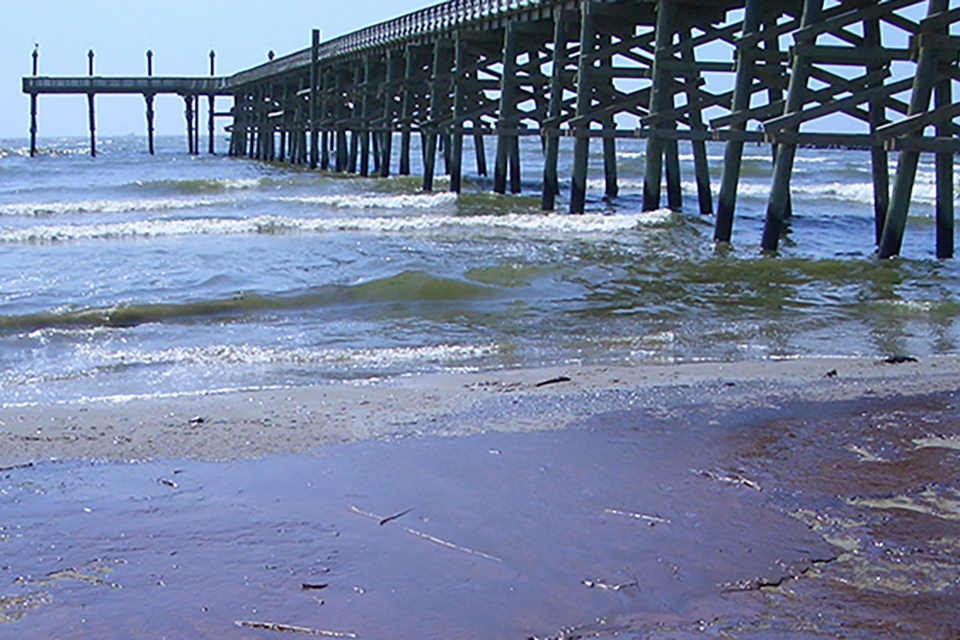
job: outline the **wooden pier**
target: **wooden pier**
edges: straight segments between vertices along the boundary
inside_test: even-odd
[[[960,150],[959,106],[952,88],[959,79],[960,37],[953,35],[960,13],[949,0],[453,0],[322,43],[316,30],[310,47],[225,78],[211,78],[206,91],[176,88],[181,95],[233,95],[230,154],[368,176],[410,173],[411,135],[421,136],[423,190],[432,190],[440,158],[453,192],[462,187],[464,135],[474,139],[476,173],[488,174],[483,138],[495,138],[493,189],[500,193],[521,191],[519,138],[536,135],[543,145],[542,208],[554,210],[559,189],[558,160],[561,138],[572,137],[574,150],[569,201],[572,214],[584,211],[590,146],[595,139],[603,146],[604,196],[617,197],[616,140],[645,137],[647,147],[643,202],[645,210],[663,206],[682,207],[679,144],[689,144],[694,158],[698,211],[715,215],[715,241],[726,244],[731,239],[744,143],[772,143],[775,160],[762,241],[763,250],[776,251],[791,212],[790,183],[797,147],[861,147],[871,151],[877,245],[882,258],[899,255],[921,152],[936,154],[938,257],[952,257],[954,232],[953,156]],[[724,141],[725,153],[717,200],[714,204],[706,150],[707,140]],[[24,78],[25,93],[49,93],[39,79]],[[888,154],[897,153],[895,176],[888,175]],[[93,96],[101,85],[90,85],[75,91]]]
[[[214,113],[214,101],[217,96],[233,96],[225,78],[214,76],[215,53],[210,51],[210,77],[153,77],[153,51],[146,51],[147,75],[143,77],[103,77],[94,75],[94,51],[88,51],[88,77],[43,77],[38,75],[38,50],[33,51],[33,75],[22,79],[22,89],[31,99],[30,155],[35,157],[37,150],[38,116],[38,96],[42,94],[67,95],[86,95],[88,100],[90,151],[92,156],[96,156],[96,134],[95,97],[99,94],[138,94],[143,96],[146,106],[148,149],[151,154],[155,153],[154,138],[154,99],[157,94],[172,94],[181,96],[184,100],[188,145],[188,153],[199,154],[199,101],[201,96],[208,96],[208,148],[210,154],[214,152],[215,116],[232,117],[232,113]]]

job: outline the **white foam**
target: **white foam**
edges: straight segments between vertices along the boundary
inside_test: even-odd
[[[873,200],[873,185],[869,182],[855,182],[843,183],[834,181],[815,184],[799,184],[795,182],[791,186],[791,192],[794,196],[808,200],[824,200],[859,204],[868,206],[872,206]],[[917,204],[928,205],[934,204],[936,200],[936,188],[934,183],[919,179],[915,185],[912,197],[912,202]],[[747,197],[768,198],[770,191],[770,183],[742,183],[738,189],[738,195]]]
[[[191,209],[225,202],[222,198],[200,197],[202,198],[183,198],[120,200],[65,201],[40,203],[35,202],[0,205],[0,216],[44,216],[95,213],[125,213]]]
[[[391,216],[332,218],[298,218],[279,216],[259,216],[251,218],[203,218],[170,220],[164,219],[81,225],[81,224],[38,225],[27,228],[0,229],[0,243],[46,243],[83,240],[124,239],[189,236],[356,232],[384,233],[423,232],[467,230],[478,234],[508,231],[571,235],[621,232],[645,226],[656,226],[668,223],[674,214],[666,209],[649,212],[611,215],[597,214],[572,215],[566,214],[519,214],[468,216]]]
[[[273,201],[280,202],[320,205],[336,208],[371,209],[427,209],[452,205],[456,205],[458,195],[450,192],[441,192],[432,194],[411,194],[389,195],[337,195],[315,196],[293,196],[275,197]]]
[[[215,181],[219,184],[228,189],[244,190],[258,188],[265,180],[261,178],[245,178],[243,179],[222,179]]]
[[[181,364],[208,367],[225,365],[282,366],[328,366],[381,369],[386,369],[397,365],[461,363],[465,361],[497,354],[500,348],[495,344],[479,345],[442,345],[369,349],[314,349],[308,348],[280,349],[268,348],[251,345],[227,345],[174,348],[151,351],[143,350],[106,351],[98,347],[80,348],[89,356],[106,364],[143,365],[161,365]]]
[[[642,178],[638,179],[618,178],[618,188],[622,191],[641,190],[644,186],[644,182]],[[587,187],[589,191],[603,191],[606,186],[605,178],[594,178],[587,181]]]

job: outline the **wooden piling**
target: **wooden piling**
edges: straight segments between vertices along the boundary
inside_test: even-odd
[[[148,140],[148,150],[150,155],[155,155],[154,132],[155,134],[154,119],[155,115],[154,106],[154,94],[145,94],[144,97],[146,105],[147,134]]]
[[[321,98],[320,113],[318,117],[321,122],[317,125],[321,127],[320,154],[320,169],[327,172],[330,168],[330,152],[331,146],[330,133],[326,123],[330,109],[329,96],[332,82],[329,72],[324,72],[321,76],[320,82],[323,89],[323,93]]]
[[[764,48],[763,60],[764,64],[764,73],[770,74],[775,65],[779,68],[780,62],[780,52],[779,37],[777,33],[777,22],[782,12],[781,8],[769,8],[762,24]],[[784,96],[784,90],[775,82],[770,82],[767,87],[768,104],[772,104],[782,101]],[[786,207],[784,214],[785,220],[792,218],[792,194],[788,189]],[[775,167],[778,147],[776,143],[771,143],[771,167]],[[782,76],[785,71],[780,69],[778,75]]]
[[[509,148],[510,152],[509,161],[510,189],[512,194],[520,194],[522,189],[521,180],[521,164],[520,141],[520,137],[515,135],[509,140]]]
[[[563,104],[564,76],[568,59],[565,14],[563,8],[555,10],[553,16],[554,24],[552,62],[552,69],[549,88],[549,98],[546,117],[544,124],[545,131],[543,184],[542,188],[541,207],[544,211],[555,211],[556,196],[559,192],[558,167],[560,141],[557,121],[560,116]]]
[[[592,79],[592,58],[596,37],[592,12],[593,3],[589,0],[583,0],[580,5],[580,48],[578,59],[576,106],[576,115],[578,121],[574,128],[575,133],[573,167],[571,184],[570,213],[584,213],[585,205],[590,142],[589,135],[590,125],[589,114],[591,110],[593,94]]]
[[[881,260],[899,255],[921,152],[913,150],[905,150],[900,152],[895,180],[888,210],[886,215],[878,254]],[[934,86],[934,80],[940,52],[933,42],[929,42],[922,36],[919,40],[919,50],[908,116],[921,114],[928,109]],[[928,18],[946,10],[948,5],[948,0],[930,0],[928,7]]]
[[[692,139],[691,143],[694,159],[695,181],[696,181],[699,211],[701,215],[711,215],[713,209],[710,173],[708,157],[705,140],[701,139]],[[700,88],[701,77],[695,71],[691,71],[684,79],[686,95],[690,113],[690,127],[692,131],[704,135],[706,131],[702,115],[702,98]],[[692,28],[688,28],[680,32],[680,41],[682,48],[681,53],[683,60],[693,68],[696,63],[695,51],[688,44],[693,38]]]
[[[251,126],[250,130],[251,138],[251,158],[258,160],[262,160],[264,156],[263,152],[264,140],[264,116],[262,88],[258,86],[253,92],[251,108]]]
[[[439,144],[444,163],[444,171],[445,175],[449,176],[451,159],[450,157],[451,145],[450,135],[446,133],[441,133],[439,136]]]
[[[195,156],[199,154],[200,126],[200,110],[199,95],[194,95],[193,97],[195,118],[194,125],[194,140],[193,147]]]
[[[875,243],[879,246],[890,198],[889,169],[888,153],[880,145],[874,145],[871,149],[871,161],[873,192]],[[879,18],[873,18],[864,22],[864,47],[881,47],[882,43],[881,27]],[[877,128],[886,123],[885,111],[886,109],[885,100],[879,98],[871,101],[869,108],[869,114],[871,133],[875,133]],[[875,72],[882,69],[882,65],[870,65],[867,72]],[[881,78],[876,84],[880,87],[883,83]]]
[[[250,157],[260,161],[263,157],[263,107],[262,109],[263,97],[261,87],[257,86],[252,92],[251,109],[251,125],[250,129],[251,141],[251,146]]]
[[[668,206],[671,210],[676,211],[682,210],[682,178],[680,165],[678,141],[674,139],[664,140],[664,151],[666,174]]]
[[[233,123],[230,129],[230,139],[228,151],[228,156],[235,157],[239,155],[239,142],[243,125],[241,104],[239,95],[235,92],[233,95],[233,105],[232,109],[233,119]]]
[[[393,135],[392,127],[396,116],[396,101],[394,97],[395,84],[399,76],[398,63],[402,61],[395,51],[391,50],[386,53],[386,69],[383,119],[385,131],[381,132],[379,175],[384,178],[389,177],[391,170]]]
[[[239,151],[238,155],[251,157],[252,153],[253,133],[251,128],[252,124],[252,96],[249,92],[245,92],[242,96],[242,109],[243,125],[241,128],[241,135],[238,141],[239,145]]]
[[[298,163],[295,135],[291,135],[292,129],[296,128],[296,121],[291,122],[289,111],[290,97],[289,84],[283,83],[281,90],[281,106],[283,109],[283,115],[278,126],[279,142],[277,153],[277,159],[280,163],[287,161],[289,153],[289,161],[292,165]]]
[[[374,81],[373,56],[369,55],[364,58],[363,73],[364,78],[362,104],[361,108],[362,112],[360,148],[360,175],[367,178],[370,174],[370,148],[371,142],[369,124],[372,114],[372,102],[371,91],[373,91]]]
[[[504,33],[502,63],[503,67],[501,78],[497,144],[494,184],[494,192],[502,194],[506,193],[508,166],[510,162],[512,142],[516,136],[509,134],[507,130],[517,126],[515,88],[516,90],[517,59],[519,35],[517,22],[511,21],[504,27]]]
[[[184,111],[186,126],[188,149],[188,155],[194,155],[194,139],[193,130],[194,122],[193,101],[192,96],[186,94],[183,98],[185,106],[185,111]]]
[[[30,93],[30,116],[31,120],[30,131],[30,156],[35,158],[37,151],[38,115],[38,97],[36,93]]]
[[[347,134],[343,123],[346,117],[345,106],[342,99],[345,89],[344,74],[344,70],[341,69],[336,71],[336,84],[335,129],[336,141],[335,166],[334,168],[336,172],[343,172],[347,170],[348,166],[348,143]]]
[[[319,131],[319,56],[320,34],[319,29],[312,29],[311,60],[309,82],[309,119],[310,141],[310,168],[316,170],[319,164],[319,141],[318,137]]]
[[[95,131],[96,127],[95,120],[95,94],[91,92],[87,94],[88,106],[89,127],[90,143],[90,151],[91,157],[96,157],[96,140]]]
[[[774,168],[772,185],[768,203],[761,245],[764,251],[773,252],[778,249],[783,222],[786,218],[789,210],[791,177],[796,153],[796,142],[778,143]],[[800,31],[796,36],[798,49],[794,57],[784,112],[784,116],[801,111],[805,103],[810,69],[810,55],[803,45],[815,45],[817,35],[809,36],[803,34],[803,30],[818,24],[822,10],[823,0],[804,0]]]
[[[488,171],[485,144],[485,137],[480,134],[474,134],[474,144],[477,172],[479,176],[488,176]],[[475,121],[474,126],[479,126]]]
[[[401,143],[398,173],[403,176],[410,175],[410,158],[412,123],[415,97],[414,88],[415,75],[417,71],[417,66],[416,62],[417,54],[416,48],[408,44],[405,48],[405,66],[401,121]]]
[[[657,11],[654,60],[651,72],[653,80],[650,102],[650,118],[673,107],[673,79],[667,68],[673,56],[671,52],[675,30],[674,0],[658,0]],[[643,209],[647,211],[658,209],[660,205],[661,182],[663,175],[663,159],[665,148],[665,140],[654,131],[647,139],[646,160],[646,169],[644,181]],[[662,123],[656,122],[655,127],[660,127]]]
[[[352,91],[353,95],[353,107],[350,114],[351,124],[352,128],[350,132],[350,143],[348,161],[348,172],[355,175],[358,171],[359,147],[360,136],[358,127],[363,127],[361,122],[363,117],[362,108],[362,100],[356,100],[356,92],[358,88],[362,89],[365,82],[364,77],[364,68],[362,64],[354,63]]]
[[[754,38],[759,30],[764,8],[764,0],[746,0],[742,31],[737,46],[737,62],[735,84],[731,108],[734,113],[741,112],[749,108],[753,90],[756,50]],[[714,239],[717,243],[729,243],[731,239],[742,161],[744,141],[734,136],[725,145],[724,159],[718,200]],[[746,130],[747,121],[740,121],[730,127],[737,134]]]
[[[954,153],[941,152],[936,154],[936,254],[939,259],[952,259],[954,252]],[[935,108],[944,110],[953,104],[953,80],[947,76],[936,84],[935,91]],[[937,124],[937,136],[943,138],[950,138],[953,134],[952,120],[946,119]]]
[[[448,97],[449,85],[450,53],[451,46],[449,41],[441,39],[434,44],[433,60],[431,67],[431,72],[429,117],[431,122],[424,133],[424,170],[422,187],[425,192],[432,191],[437,154],[437,150],[439,134],[438,125],[447,117],[449,99]]]
[[[455,74],[454,78],[452,112],[452,126],[457,130],[451,135],[449,158],[450,191],[454,193],[460,193],[462,189],[462,163],[463,139],[461,115],[465,109],[465,83],[468,77],[466,44],[458,31],[454,37],[453,65]]]
[[[602,118],[602,128],[606,134],[602,139],[604,163],[605,195],[606,200],[612,200],[617,197],[619,193],[617,164],[615,131],[616,127],[613,115]],[[600,62],[601,68],[606,68],[607,73],[602,86],[612,100],[615,95],[615,87],[613,81],[613,56],[610,54],[603,57]],[[604,47],[613,45],[613,37],[604,33],[599,42],[599,46]]]

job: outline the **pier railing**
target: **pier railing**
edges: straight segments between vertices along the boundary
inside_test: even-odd
[[[451,30],[470,24],[491,20],[507,18],[512,15],[533,9],[551,10],[556,7],[569,5],[574,8],[578,3],[571,0],[450,0],[326,41],[319,46],[318,55],[321,61],[363,53],[368,50]],[[265,76],[292,71],[311,64],[311,49],[304,49],[260,65],[230,77],[229,84],[233,87],[257,81]]]

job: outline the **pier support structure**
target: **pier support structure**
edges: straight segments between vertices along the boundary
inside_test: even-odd
[[[543,153],[541,206],[549,212],[563,196],[559,167],[564,138],[573,140],[568,210],[578,214],[590,207],[591,141],[602,143],[602,197],[614,206],[642,197],[643,209],[660,208],[665,177],[667,207],[683,211],[684,183],[696,194],[699,215],[713,212],[712,170],[720,175],[713,239],[718,243],[731,243],[745,144],[773,145],[774,163],[761,248],[775,252],[793,214],[810,215],[790,199],[793,164],[799,147],[858,147],[869,152],[874,207],[871,236],[883,258],[900,253],[921,154],[935,155],[937,257],[953,256],[953,155],[960,151],[960,112],[953,84],[960,81],[960,36],[954,36],[960,13],[948,0],[620,0],[543,0],[533,3],[492,3],[487,0],[452,0],[325,42],[314,31],[310,47],[203,86],[183,85],[171,91],[152,77],[128,84],[146,98],[151,121],[153,95],[172,91],[184,96],[190,153],[199,151],[198,97],[207,94],[212,123],[215,95],[233,95],[229,154],[382,177],[421,170],[423,191],[433,190],[441,157],[453,192],[464,190],[464,138],[472,136],[478,180],[500,193],[521,191],[521,158],[530,160],[538,140]],[[113,85],[93,76],[91,51],[89,80],[83,85],[33,76],[24,78],[24,92],[31,94],[31,154],[36,152],[36,97],[43,92],[85,93],[89,98],[91,153],[95,153],[94,95]],[[642,194],[631,193],[618,183],[618,139],[647,139]],[[680,143],[691,145],[693,180],[683,182]],[[496,152],[492,182],[486,184],[486,138],[494,138]],[[900,154],[892,190],[886,164],[889,152]],[[723,145],[723,163],[710,166],[709,144]],[[419,168],[412,157],[415,135],[421,139]]]

